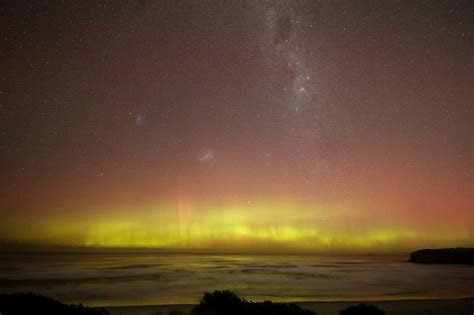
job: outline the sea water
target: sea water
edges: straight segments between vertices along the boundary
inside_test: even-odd
[[[308,255],[244,255],[190,254],[52,254],[12,255],[0,255],[0,293],[31,292],[54,298],[66,303],[81,303],[92,306],[140,305],[157,304],[188,304],[197,303],[204,292],[227,289],[245,298],[256,301],[268,300],[277,301],[353,301],[474,297],[474,267],[463,265],[430,265],[407,263],[407,255],[387,256]]]

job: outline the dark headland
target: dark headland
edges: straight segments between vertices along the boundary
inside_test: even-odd
[[[424,249],[415,251],[410,254],[410,262],[416,263],[439,264],[463,264],[474,265],[474,248],[447,248],[443,249]]]

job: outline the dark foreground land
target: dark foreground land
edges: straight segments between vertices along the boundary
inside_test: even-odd
[[[132,306],[97,308],[91,308],[80,305],[67,305],[42,296],[31,294],[0,294],[0,314],[5,315],[42,314],[57,315],[157,315],[234,315],[238,314],[257,315],[380,315],[386,314],[391,315],[411,314],[422,315],[434,315],[438,314],[449,315],[472,315],[474,310],[474,299],[429,300],[382,301],[365,303],[361,302],[310,302],[292,303],[252,302],[241,298],[229,291],[217,291],[205,294],[198,305],[166,305]]]
[[[442,264],[463,264],[474,265],[474,248],[448,248],[444,249],[424,249],[413,252],[410,255],[410,262],[419,263]]]
[[[303,308],[312,311],[319,315],[340,315],[342,310],[344,310],[351,306],[357,305],[362,303],[373,305],[382,310],[387,315],[472,315],[474,308],[474,299],[452,299],[448,300],[409,300],[358,302],[339,301],[333,302],[308,302],[294,303]],[[107,308],[111,315],[167,315],[174,311],[182,312],[174,314],[192,314],[193,305],[151,305],[147,306],[134,306],[112,307]]]
[[[29,293],[25,294],[21,292],[16,294],[0,294],[0,315],[44,314],[53,315],[108,315],[109,313],[107,310],[98,308],[91,308],[80,305],[67,305],[46,297]]]
[[[293,303],[274,303],[269,301],[261,302],[252,302],[241,298],[229,291],[216,291],[212,293],[205,293],[199,304],[192,307],[190,314],[195,315],[305,315],[318,315],[313,311],[305,309]],[[39,314],[60,315],[110,315],[109,311],[102,308],[91,308],[80,305],[67,305],[49,298],[39,295],[18,293],[20,294],[0,294],[0,314],[7,315]],[[385,313],[376,307],[360,304],[361,305],[352,306],[340,312],[341,315],[382,315]],[[164,314],[173,315],[180,315],[189,314],[177,308]],[[154,311],[153,314],[163,314],[159,311]],[[139,309],[137,314],[141,313]]]

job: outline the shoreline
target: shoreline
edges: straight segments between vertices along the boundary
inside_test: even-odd
[[[409,299],[399,300],[353,301],[312,301],[290,302],[298,305],[303,308],[317,312],[318,315],[338,315],[340,311],[352,305],[365,304],[374,305],[385,311],[385,315],[417,314],[421,315],[428,314],[461,315],[472,315],[474,311],[474,297],[464,297],[466,298],[442,299]],[[111,306],[104,306],[100,307],[109,311],[111,315],[151,315],[160,314],[165,315],[175,310],[190,314],[195,304],[163,304],[159,305]]]

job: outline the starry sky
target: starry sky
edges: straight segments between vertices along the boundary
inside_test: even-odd
[[[473,175],[473,6],[469,1],[176,1],[0,1],[0,174],[0,239],[4,241],[46,245],[159,248],[164,249],[269,252],[399,252],[421,247],[474,246]]]

